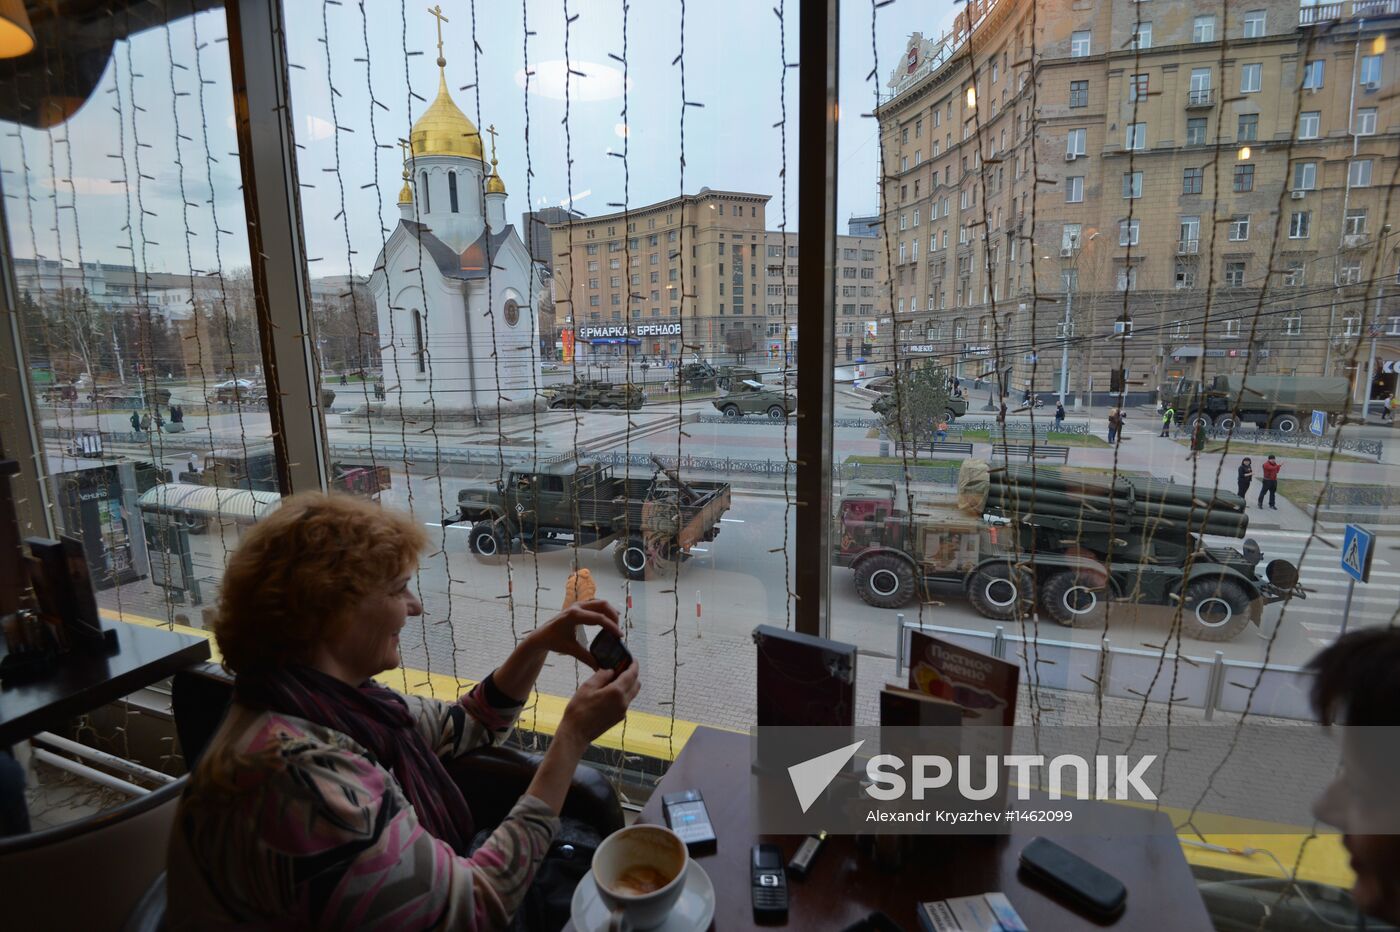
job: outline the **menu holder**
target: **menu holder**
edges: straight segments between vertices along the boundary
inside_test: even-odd
[[[52,630],[60,652],[77,651],[94,654],[112,654],[118,650],[116,631],[102,627],[96,603],[94,585],[81,540],[65,535],[56,541],[44,538],[28,538],[30,581],[37,603],[37,614]]]

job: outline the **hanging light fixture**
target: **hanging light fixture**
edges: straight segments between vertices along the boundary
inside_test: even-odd
[[[34,33],[25,8],[24,0],[0,0],[0,58],[10,58],[22,56],[32,51],[35,45]]]

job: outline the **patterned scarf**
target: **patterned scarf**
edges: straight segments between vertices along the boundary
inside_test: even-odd
[[[466,856],[475,827],[469,805],[439,758],[418,733],[403,696],[370,680],[356,687],[315,669],[293,665],[277,670],[239,675],[235,685],[236,700],[245,705],[297,717],[342,733],[368,750],[376,762],[391,772],[416,812],[419,822],[434,837],[449,844],[459,856]]]

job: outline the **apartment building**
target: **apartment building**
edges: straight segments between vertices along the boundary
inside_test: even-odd
[[[701,189],[699,193],[620,212],[550,225],[554,249],[554,297],[558,321],[574,332],[575,347],[586,358],[632,353],[657,358],[691,357],[716,358],[759,352],[768,328],[764,305],[765,208],[769,195]]]
[[[883,367],[884,361],[879,350],[881,328],[888,330],[891,323],[884,277],[881,273],[885,266],[881,241],[873,235],[838,235],[836,244],[835,287],[834,360],[838,366],[857,363]],[[765,296],[768,321],[765,347],[770,358],[777,359],[782,351],[795,353],[798,334],[797,294],[798,234],[770,231],[766,233]]]
[[[1387,47],[1400,25],[1400,0],[1359,0],[1316,6],[1260,0],[1225,7],[1099,0],[1001,0],[969,4],[952,32],[933,41],[915,33],[888,82],[888,97],[878,108],[884,160],[883,230],[891,251],[891,301],[899,340],[889,350],[902,361],[934,357],[966,377],[998,375],[1008,389],[1146,400],[1160,383],[1183,375],[1251,371],[1300,374],[1355,374],[1365,367],[1371,338],[1400,340],[1400,305],[1381,294],[1387,280],[1396,294],[1395,177],[1400,155],[1400,104],[1383,89],[1397,87],[1396,51]]]

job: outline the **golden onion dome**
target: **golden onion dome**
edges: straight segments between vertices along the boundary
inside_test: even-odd
[[[403,185],[398,197],[398,202],[400,205],[413,203],[413,193],[406,168],[403,175]]]
[[[493,155],[492,162],[492,169],[490,174],[486,181],[485,188],[487,194],[506,194],[507,192],[503,181],[500,177],[497,170],[497,161]]]
[[[484,161],[481,135],[475,126],[458,107],[449,94],[444,74],[441,70],[437,97],[412,127],[410,135],[411,152],[414,157],[439,156],[455,156]]]

